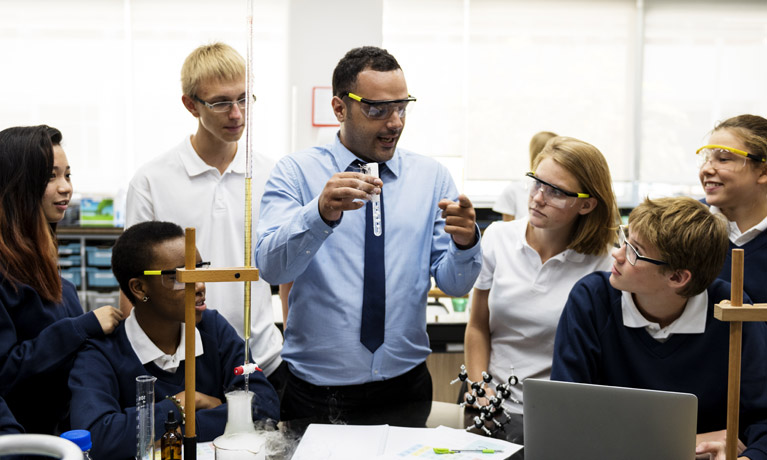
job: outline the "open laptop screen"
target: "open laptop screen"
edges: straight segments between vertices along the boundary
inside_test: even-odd
[[[526,460],[571,459],[606,459],[611,458],[624,460],[641,459],[694,459],[697,416],[697,397],[691,394],[565,382],[533,379],[526,379],[523,384],[524,404],[524,455]]]

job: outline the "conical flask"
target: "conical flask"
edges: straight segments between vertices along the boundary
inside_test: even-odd
[[[213,443],[215,450],[215,460],[266,460],[265,445],[266,437],[255,430],[251,412],[251,404],[254,394],[249,391],[238,390],[226,393],[228,416],[224,434],[216,438]]]

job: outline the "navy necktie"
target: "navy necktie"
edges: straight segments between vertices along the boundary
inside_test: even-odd
[[[386,294],[384,253],[384,241],[385,231],[379,236],[374,235],[373,210],[373,203],[369,201],[366,205],[366,221],[364,271],[363,298],[360,340],[363,345],[372,352],[376,351],[384,341]],[[381,225],[384,230],[384,205],[383,196],[381,192],[380,201]],[[378,175],[382,175],[385,168],[385,164],[380,164]]]

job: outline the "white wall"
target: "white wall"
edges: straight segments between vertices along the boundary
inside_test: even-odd
[[[382,40],[382,28],[383,0],[328,0],[324,1],[308,0],[290,0],[289,19],[290,27],[288,45],[288,77],[290,82],[291,98],[295,111],[291,124],[293,135],[290,144],[292,150],[303,149],[320,143],[329,142],[338,128],[320,128],[312,126],[312,88],[316,86],[331,86],[333,69],[346,52],[355,47],[366,45],[381,46]],[[333,112],[328,102],[325,110]]]

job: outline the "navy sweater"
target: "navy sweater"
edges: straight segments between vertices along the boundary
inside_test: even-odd
[[[5,434],[16,434],[24,432],[22,427],[18,423],[15,419],[13,415],[8,408],[4,400],[0,397],[0,435]]]
[[[54,434],[58,422],[63,422],[59,429],[67,429],[66,415],[69,407],[70,394],[66,383],[76,352],[87,338],[103,336],[103,332],[94,313],[83,314],[74,285],[63,279],[63,299],[61,305],[43,301],[32,287],[21,284],[13,285],[0,275],[0,393],[17,419],[27,433],[39,433]]]
[[[730,240],[726,260],[721,272],[719,278],[729,282],[731,279],[732,249],[744,249],[744,290],[754,303],[767,303],[767,230],[759,234],[756,238],[742,246],[736,246]]]
[[[763,231],[755,238],[742,246],[737,246],[730,241],[727,252],[726,259],[722,268],[719,278],[728,282],[731,282],[732,249],[744,249],[744,291],[750,298],[752,303],[767,303],[767,282],[764,281],[767,274],[767,231]],[[704,204],[708,205],[705,199],[699,200]]]
[[[730,297],[730,284],[717,278],[708,289],[708,316],[703,334],[674,334],[665,343],[654,340],[644,328],[629,328],[624,326],[621,305],[621,292],[610,285],[608,272],[595,272],[581,279],[572,289],[558,325],[554,350],[552,380],[557,380],[692,393],[698,397],[698,433],[723,430],[726,424],[729,335],[729,324],[715,319],[713,315],[714,304]],[[748,448],[743,454],[753,460],[767,460],[767,325],[762,322],[748,322],[743,324],[741,387],[740,438]]]
[[[165,372],[151,362],[143,366],[134,352],[126,335],[124,324],[120,324],[112,335],[91,341],[78,353],[70,378],[69,385],[72,392],[72,428],[90,430],[93,443],[91,454],[95,460],[133,459],[136,453],[136,377],[147,374],[157,377],[155,384],[155,435],[158,440],[165,431],[164,423],[170,410],[175,411],[177,421],[181,417],[172,401],[164,399],[185,390],[185,360],[174,373]],[[198,441],[211,441],[223,433],[227,418],[226,391],[243,387],[244,376],[234,376],[233,369],[243,363],[244,342],[229,323],[215,310],[206,310],[197,326],[202,340],[204,353],[196,358],[196,391],[219,398],[225,403],[216,408],[196,411],[196,432]],[[254,394],[253,405],[255,418],[279,419],[279,402],[276,392],[260,371],[250,375],[249,388]]]

